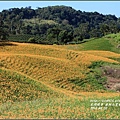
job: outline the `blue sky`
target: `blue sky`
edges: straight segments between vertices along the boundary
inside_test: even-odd
[[[34,10],[35,9],[38,7],[54,6],[57,5],[64,5],[73,7],[74,9],[88,12],[94,12],[96,11],[103,14],[108,14],[117,15],[115,16],[120,17],[120,1],[0,1],[0,12],[4,9],[14,8],[18,7],[18,8],[31,6]]]

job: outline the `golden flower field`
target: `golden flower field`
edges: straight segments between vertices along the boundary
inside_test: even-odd
[[[86,83],[83,90],[82,86],[74,84],[74,80],[80,80],[80,83],[84,82],[87,78],[87,74],[90,70],[89,66],[93,63],[91,62],[101,61],[109,63],[120,64],[120,62],[115,60],[120,58],[120,54],[111,51],[87,50],[80,51],[72,49],[67,49],[67,47],[63,47],[55,45],[42,45],[23,43],[11,42],[10,45],[0,46],[0,86],[1,90],[0,97],[0,118],[92,118],[90,119],[99,118],[113,118],[115,119],[120,118],[119,111],[120,106],[118,107],[110,107],[106,110],[102,109],[103,110],[90,110],[90,100],[93,99],[101,100],[104,99],[111,99],[120,100],[120,93],[113,91],[97,90],[91,91],[93,88],[92,84]]]

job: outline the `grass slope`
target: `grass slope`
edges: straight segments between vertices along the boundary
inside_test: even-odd
[[[81,44],[72,45],[60,46],[62,47],[73,50],[81,51],[82,49],[82,51],[85,50],[85,51],[88,50],[86,51],[90,50],[109,51],[113,52],[120,53],[120,48],[116,47],[120,44],[119,40],[120,42],[120,33],[116,34],[114,34],[106,35],[106,36],[101,38],[97,38],[86,40],[84,41],[87,41]]]

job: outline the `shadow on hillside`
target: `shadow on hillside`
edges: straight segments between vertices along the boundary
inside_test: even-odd
[[[13,44],[9,42],[6,42],[0,41],[0,46],[18,46],[15,44]]]

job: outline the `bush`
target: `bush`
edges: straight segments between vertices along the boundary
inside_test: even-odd
[[[35,43],[36,41],[34,37],[32,37],[28,39],[28,42],[31,43]]]
[[[92,68],[93,69],[97,67],[101,67],[102,66],[104,62],[102,61],[98,61],[96,62],[92,62],[92,64],[87,68]]]

